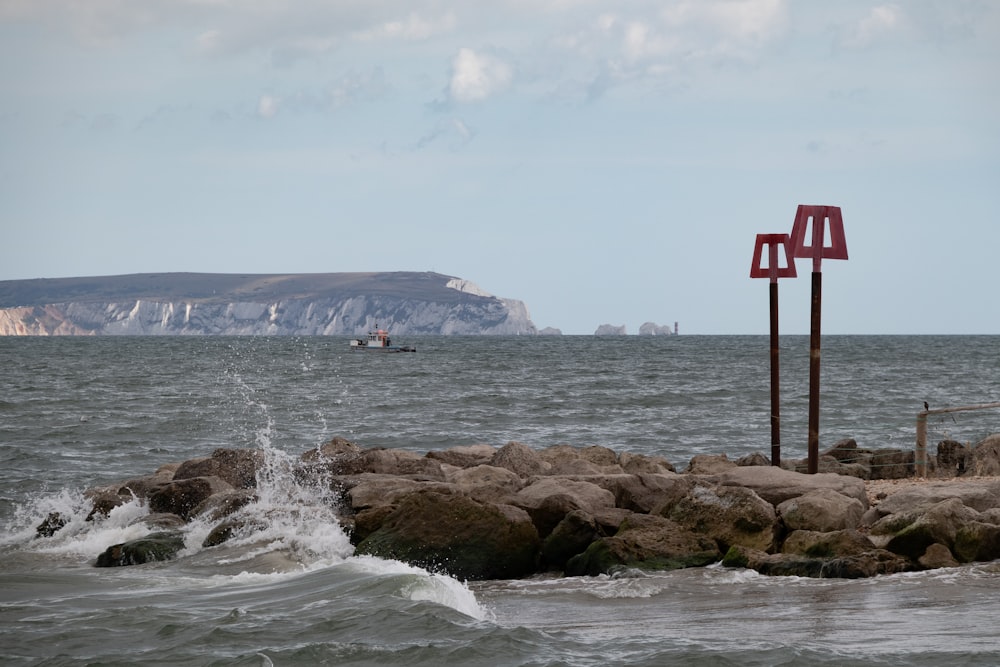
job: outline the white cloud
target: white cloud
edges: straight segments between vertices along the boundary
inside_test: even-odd
[[[461,48],[452,62],[452,73],[449,89],[449,96],[455,101],[462,103],[481,101],[508,88],[514,76],[511,67],[503,61],[488,54],[478,54],[470,48]]]
[[[265,119],[273,118],[278,112],[280,104],[280,99],[270,95],[262,95],[259,99],[257,109],[258,115]]]
[[[893,32],[900,27],[902,20],[902,11],[898,5],[883,5],[872,8],[868,15],[859,21],[852,33],[845,41],[849,46],[866,46]]]
[[[405,19],[384,22],[372,28],[361,31],[355,34],[355,38],[361,41],[367,41],[379,39],[391,39],[422,40],[454,30],[457,24],[457,20],[454,13],[449,12],[437,19],[429,20],[424,18],[413,12]]]
[[[208,54],[213,54],[219,50],[221,38],[222,34],[220,30],[214,29],[200,33],[197,38],[197,45],[200,52]]]
[[[567,23],[571,29],[549,41],[562,56],[560,65],[580,78],[589,79],[588,96],[594,97],[627,82],[637,83],[647,81],[657,85],[666,80],[675,82],[701,64],[758,62],[762,51],[787,34],[790,22],[787,0],[677,0],[652,6],[643,4],[619,3],[613,11],[595,12],[578,24]]]
[[[767,39],[783,31],[787,22],[787,8],[784,0],[735,0],[706,5],[710,22],[727,35],[746,40],[760,40]]]

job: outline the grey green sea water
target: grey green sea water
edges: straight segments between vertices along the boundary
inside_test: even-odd
[[[664,456],[682,470],[693,455],[725,453],[731,458],[770,449],[768,338],[759,336],[565,337],[429,337],[398,342],[417,345],[417,354],[350,353],[346,340],[331,338],[0,338],[0,521],[0,654],[5,664],[26,665],[911,665],[996,665],[1000,655],[995,619],[1000,612],[1000,563],[855,581],[773,578],[717,567],[653,574],[467,583],[395,562],[353,555],[349,541],[336,524],[329,493],[300,486],[288,472],[288,460],[336,435],[366,446],[400,447],[421,451],[470,444],[591,445]],[[911,448],[919,409],[1000,401],[1000,336],[833,336],[822,341],[821,445],[853,436],[863,448]],[[134,522],[147,511],[139,502],[119,507],[106,520],[87,522],[83,489],[150,473],[161,465],[210,454],[215,447],[264,447],[269,464],[258,502],[269,527],[258,537],[208,549],[200,548],[207,526],[191,524],[182,556],[175,561],[111,570],[92,567],[103,548],[149,530]],[[808,338],[782,339],[782,458],[805,457],[807,424]],[[1000,430],[1000,410],[937,415],[930,424],[930,442],[948,438],[971,442]],[[69,525],[51,538],[35,538],[35,527],[52,510],[72,517]]]

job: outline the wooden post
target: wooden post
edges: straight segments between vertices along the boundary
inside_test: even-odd
[[[769,298],[770,306],[770,369],[771,391],[771,466],[780,466],[780,388],[778,317],[778,278],[796,277],[796,271],[788,234],[757,234],[750,276],[752,278],[768,278],[770,282]],[[785,267],[779,265],[779,246],[784,246]],[[766,268],[762,265],[763,257],[763,247],[768,245],[768,264]]]
[[[780,376],[778,318],[778,282],[776,280],[770,283],[770,355],[771,407],[771,465],[780,467]]]
[[[811,317],[809,395],[808,413],[807,474],[816,474],[818,470],[819,445],[820,396],[821,328],[822,274],[815,269],[812,274],[812,294]]]
[[[820,381],[820,368],[821,342],[820,319],[822,283],[821,268],[822,259],[848,259],[840,207],[826,206],[799,205],[790,238],[796,257],[811,258],[813,263],[810,341],[809,422],[807,473],[812,474],[818,473]],[[824,242],[827,219],[829,220],[831,243],[828,247]],[[810,218],[812,222],[811,243],[806,240],[806,231]]]
[[[928,411],[922,411],[917,415],[916,430],[915,467],[915,476],[920,477],[926,477],[927,467],[927,451],[926,447],[927,429],[927,419]]]

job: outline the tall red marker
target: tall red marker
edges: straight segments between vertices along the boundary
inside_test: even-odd
[[[791,234],[793,253],[796,258],[813,258],[810,346],[809,423],[807,473],[812,474],[818,473],[819,429],[821,310],[822,286],[821,259],[848,259],[841,209],[833,206],[799,205]],[[827,220],[830,228],[830,246],[824,245]],[[806,230],[811,219],[811,242],[806,243]]]
[[[778,278],[797,276],[788,234],[757,234],[750,276],[752,278],[770,278],[770,355],[771,387],[771,466],[780,466],[780,389],[778,317]],[[766,268],[762,266],[763,250],[764,245],[768,246],[768,264]],[[785,266],[779,266],[779,247],[784,248]]]

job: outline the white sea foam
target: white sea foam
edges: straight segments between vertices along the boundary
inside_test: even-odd
[[[394,560],[390,560],[369,556],[358,556],[351,559],[351,564],[359,567],[365,571],[383,576],[409,575],[403,578],[398,594],[402,597],[415,601],[428,601],[449,607],[477,620],[489,620],[490,614],[479,602],[466,584],[446,575],[430,573],[424,569]]]
[[[67,499],[64,491],[56,496],[39,498],[35,511],[52,505],[54,500],[63,499],[68,502],[53,510],[59,513],[67,523],[50,537],[34,537],[33,530],[31,535],[20,533],[25,550],[41,553],[76,557],[83,560],[92,560],[109,546],[140,538],[152,532],[153,528],[139,520],[148,513],[147,508],[136,499],[112,509],[106,517],[96,513],[89,521],[90,504],[80,496],[74,500]]]
[[[258,441],[264,452],[264,462],[257,474],[256,501],[247,505],[232,516],[248,521],[248,529],[226,542],[217,563],[228,567],[244,565],[259,569],[263,563],[274,568],[268,573],[242,571],[228,580],[234,582],[260,582],[272,577],[293,576],[339,566],[358,567],[363,572],[382,577],[396,577],[403,575],[398,593],[401,597],[416,601],[427,601],[449,607],[478,620],[485,620],[488,615],[468,586],[449,576],[430,573],[423,569],[396,561],[367,556],[353,556],[354,549],[339,523],[336,510],[339,497],[331,490],[327,480],[306,482],[296,474],[296,460],[283,451],[270,447],[271,430],[269,426],[258,432]],[[190,524],[184,555],[192,555],[203,551],[200,545],[212,527],[209,523],[197,519]]]

